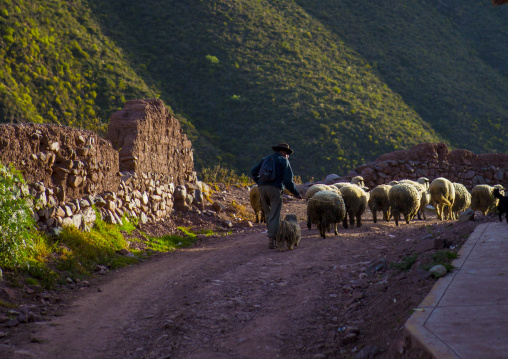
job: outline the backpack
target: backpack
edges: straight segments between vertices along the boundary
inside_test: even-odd
[[[273,156],[268,156],[264,161],[261,166],[259,173],[259,180],[264,183],[272,182],[276,179],[275,168],[275,161]]]

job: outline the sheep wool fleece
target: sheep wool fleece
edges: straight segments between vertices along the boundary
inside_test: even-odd
[[[262,205],[266,217],[267,233],[267,237],[276,237],[280,222],[280,215],[282,207],[282,189],[271,185],[259,185],[258,187]]]

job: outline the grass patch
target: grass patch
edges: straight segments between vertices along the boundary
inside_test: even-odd
[[[87,275],[96,268],[98,264],[110,266],[112,265],[119,266],[121,262],[131,263],[131,259],[127,260],[119,260],[116,251],[127,247],[127,243],[121,232],[122,226],[108,224],[101,220],[97,219],[93,228],[88,232],[83,232],[73,227],[65,227],[58,236],[57,240],[59,256],[57,267],[60,270],[69,272],[73,275]]]
[[[126,232],[130,235],[134,231],[136,230],[139,223],[139,219],[135,217],[129,219],[124,216],[121,220],[122,220],[122,224],[120,225],[119,229]]]
[[[177,235],[165,235],[161,237],[145,236],[146,241],[144,243],[146,244],[148,249],[161,252],[166,252],[171,251],[176,249],[189,247],[195,243],[197,239],[197,235],[190,230],[184,227],[177,227],[182,232],[183,236]]]
[[[449,272],[455,268],[451,263],[455,259],[459,256],[455,251],[444,250],[440,250],[431,256],[432,260],[431,262],[423,265],[420,267],[428,271],[431,268],[436,265],[443,265],[447,270]]]
[[[207,167],[200,169],[199,176],[203,182],[211,184],[216,184],[220,183],[225,184],[227,189],[230,185],[237,184],[244,186],[247,186],[253,184],[253,180],[248,176],[244,174],[237,174],[235,170],[227,168],[219,164],[213,167]],[[219,188],[216,186],[212,186],[212,188]]]
[[[18,307],[17,305],[3,300],[1,298],[0,300],[0,307],[8,308],[13,309]]]
[[[414,254],[405,257],[399,262],[398,263],[392,262],[390,266],[394,268],[396,268],[402,271],[408,271],[418,258],[418,254],[414,252]]]
[[[244,205],[233,200],[230,204],[230,207],[234,214],[234,215],[239,217],[242,219],[254,220],[254,215],[250,209],[248,210]]]

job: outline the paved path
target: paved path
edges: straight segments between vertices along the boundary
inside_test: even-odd
[[[438,280],[431,291],[406,323],[406,328],[414,344],[423,346],[433,357],[441,359],[448,358],[475,359],[487,358],[492,359],[508,359],[508,223],[504,222],[480,224],[460,250],[458,258],[452,263],[456,268],[453,272]]]

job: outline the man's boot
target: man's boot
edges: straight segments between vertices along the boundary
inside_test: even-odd
[[[269,249],[273,249],[277,248],[276,244],[275,237],[269,237]]]

